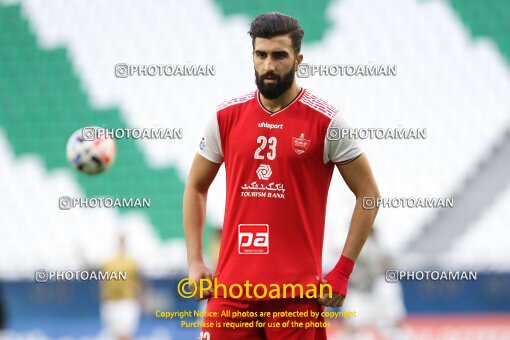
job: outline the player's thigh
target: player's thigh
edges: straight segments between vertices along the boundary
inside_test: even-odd
[[[252,305],[248,302],[244,302],[221,298],[212,298],[208,300],[206,309],[207,315],[204,319],[206,326],[202,328],[202,332],[208,332],[210,340],[218,340],[223,339],[228,340],[230,339],[235,340],[239,339],[254,340],[265,340],[264,330],[262,328],[252,327],[236,327],[241,322],[249,322],[259,320],[258,318],[242,317],[233,317],[234,312],[253,311]],[[216,312],[218,317],[209,316],[212,312]]]
[[[308,316],[304,317],[269,317],[263,320],[267,323],[271,323],[274,325],[279,322],[279,327],[265,327],[266,340],[277,340],[281,339],[292,340],[322,340],[327,339],[326,329],[324,326],[324,317],[321,316],[321,312],[325,309],[315,299],[283,299],[270,302],[270,308],[266,311],[274,311],[307,312]],[[316,316],[312,317],[312,310]],[[300,323],[300,326],[291,326]],[[286,326],[284,328],[284,322]]]

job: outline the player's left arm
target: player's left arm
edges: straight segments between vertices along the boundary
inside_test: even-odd
[[[362,154],[353,161],[336,165],[347,185],[354,194],[356,198],[356,202],[351,221],[347,237],[340,260],[334,268],[326,275],[325,280],[332,286],[333,296],[329,297],[325,296],[318,301],[324,305],[330,307],[341,307],[346,296],[348,280],[356,261],[371,231],[378,209],[374,205],[374,209],[364,209],[362,200],[366,197],[374,197],[375,200],[380,196],[378,188],[367,158],[365,154]]]
[[[355,262],[357,259],[366,240],[371,232],[372,226],[378,211],[377,206],[372,209],[365,209],[363,206],[363,199],[369,197],[376,199],[380,197],[379,190],[366,155],[362,154],[358,158],[351,162],[343,165],[337,165],[339,171],[347,185],[356,197],[356,203],[352,217],[347,238],[343,250],[342,255],[350,259]]]

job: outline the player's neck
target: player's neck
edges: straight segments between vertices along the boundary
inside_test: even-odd
[[[261,102],[265,109],[271,112],[276,112],[283,108],[289,104],[297,97],[301,90],[301,86],[300,88],[295,81],[290,88],[284,93],[278,97],[274,99],[266,99],[263,95],[259,93]]]

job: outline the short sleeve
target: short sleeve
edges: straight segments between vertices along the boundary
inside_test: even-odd
[[[221,141],[217,116],[215,115],[208,123],[202,136],[200,141],[198,153],[205,158],[212,162],[217,163],[223,163],[223,154],[221,145]]]
[[[350,162],[360,156],[363,152],[358,142],[349,132],[350,127],[346,119],[337,113],[331,121],[328,127],[325,138],[323,159],[325,164],[329,162],[340,164],[345,164]]]

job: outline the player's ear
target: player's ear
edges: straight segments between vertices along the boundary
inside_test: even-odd
[[[296,58],[295,61],[295,70],[297,71],[299,65],[302,63],[303,59],[304,58],[302,53],[299,53]]]

